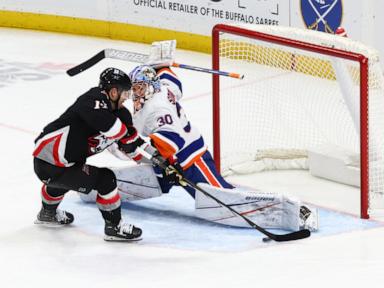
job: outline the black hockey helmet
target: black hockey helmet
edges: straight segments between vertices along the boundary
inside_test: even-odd
[[[120,88],[126,90],[130,90],[132,85],[131,80],[128,75],[121,70],[116,68],[106,68],[100,75],[99,87],[104,90],[109,90],[114,87]]]

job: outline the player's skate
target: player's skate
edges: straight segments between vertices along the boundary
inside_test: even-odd
[[[106,221],[105,228],[105,233],[104,240],[109,241],[137,241],[141,240],[142,231],[141,229],[130,224],[123,224],[122,219],[118,225],[112,223],[108,221]]]
[[[312,207],[310,209],[307,205],[303,205],[301,206],[300,207],[300,229],[307,229],[313,232],[318,230],[318,214],[317,209]]]
[[[66,225],[72,223],[74,220],[74,215],[70,213],[59,209],[53,210],[52,210],[41,208],[40,212],[38,213],[37,218],[34,223],[37,224],[42,224],[48,226],[53,226]]]

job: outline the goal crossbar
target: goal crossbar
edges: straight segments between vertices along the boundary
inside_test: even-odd
[[[241,36],[246,35],[246,37],[299,49],[316,53],[340,58],[358,62],[360,73],[360,127],[361,135],[360,139],[361,171],[360,177],[361,183],[361,189],[360,210],[361,218],[365,219],[369,218],[368,210],[369,200],[369,171],[368,167],[369,163],[368,154],[368,86],[368,58],[362,54],[323,46],[290,39],[257,31],[252,31],[241,27],[219,24],[212,29],[212,68],[217,70],[220,69],[220,52],[219,47],[220,37],[222,33],[237,35]],[[217,169],[219,172],[221,167],[220,158],[220,138],[221,134],[220,127],[220,77],[217,75],[213,75],[213,128],[214,134],[213,153]]]

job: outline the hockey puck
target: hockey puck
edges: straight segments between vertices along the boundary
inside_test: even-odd
[[[263,238],[262,239],[263,242],[268,242],[272,240],[271,238],[265,237]]]

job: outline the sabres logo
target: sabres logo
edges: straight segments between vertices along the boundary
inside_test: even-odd
[[[304,22],[308,29],[321,31],[334,34],[336,30],[341,24],[343,12],[343,7],[342,0],[301,0],[301,11]]]

